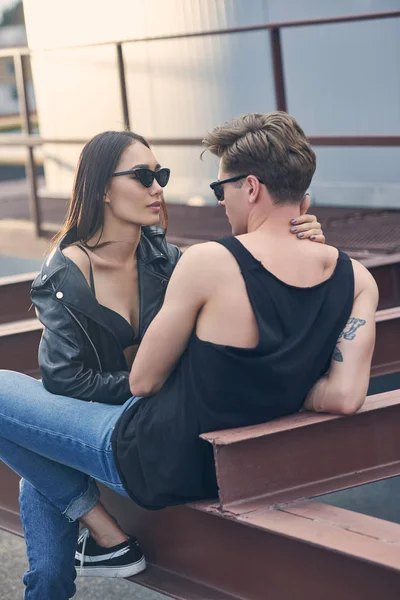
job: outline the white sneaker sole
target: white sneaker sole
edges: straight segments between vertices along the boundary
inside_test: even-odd
[[[103,565],[98,567],[94,566],[85,566],[80,569],[80,566],[76,567],[77,576],[88,577],[120,578],[127,578],[138,574],[146,569],[146,561],[144,557],[141,560],[129,565],[119,567],[113,566],[108,567]]]

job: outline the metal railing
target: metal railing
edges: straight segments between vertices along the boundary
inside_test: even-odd
[[[298,27],[400,18],[400,10],[346,16],[284,22],[266,23],[257,25],[179,34],[145,37],[116,41],[47,48],[36,51],[36,53],[62,49],[84,48],[115,45],[120,92],[121,111],[125,128],[130,129],[130,119],[125,70],[123,47],[125,43],[164,41],[199,37],[216,36],[269,30],[276,109],[286,111],[287,107],[286,91],[281,40],[281,29]],[[31,218],[34,224],[36,235],[40,236],[42,232],[40,202],[37,188],[34,148],[47,143],[56,144],[84,144],[88,140],[81,138],[45,138],[32,134],[27,92],[26,61],[33,52],[26,48],[7,48],[0,51],[0,58],[13,57],[14,61],[21,122],[22,136],[0,134],[0,146],[22,146],[26,148],[26,173],[29,186],[29,203]],[[400,135],[321,135],[308,137],[314,146],[373,146],[396,147],[400,146]],[[176,146],[201,146],[201,138],[155,138],[148,141],[153,145]]]

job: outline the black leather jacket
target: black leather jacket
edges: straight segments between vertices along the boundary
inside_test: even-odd
[[[73,229],[63,237],[59,244],[43,265],[41,272],[32,284],[31,298],[44,329],[39,348],[39,363],[43,384],[51,393],[92,401],[114,404],[121,404],[131,396],[129,385],[129,371],[122,349],[115,335],[103,317],[103,312],[80,269],[62,253],[61,249],[78,240]],[[161,307],[169,279],[181,253],[177,247],[167,243],[162,229],[158,227],[143,227],[137,254],[139,289],[139,328],[138,335],[141,340],[147,328]]]

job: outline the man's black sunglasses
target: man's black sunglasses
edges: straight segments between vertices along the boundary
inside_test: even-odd
[[[245,174],[236,176],[223,180],[214,182],[210,184],[210,187],[213,191],[218,202],[224,201],[224,190],[223,185],[227,183],[234,182],[247,177],[251,174]],[[261,179],[257,177],[258,181],[263,184],[264,183]]]
[[[146,168],[138,167],[130,170],[118,172],[113,174],[113,177],[117,176],[128,175],[134,175],[137,180],[144,186],[147,188],[151,187],[155,179],[161,187],[165,187],[169,181],[170,175],[170,168],[162,168],[156,171]]]

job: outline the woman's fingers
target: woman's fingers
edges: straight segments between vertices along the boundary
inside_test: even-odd
[[[312,220],[308,222],[301,224],[292,225],[291,228],[292,233],[300,233],[304,232],[315,231],[319,234],[322,232],[322,228],[320,223],[317,221]]]
[[[316,241],[321,243],[325,243],[325,237],[323,233],[322,233],[320,229],[310,229],[310,230],[297,234],[298,239],[309,239],[312,241]]]
[[[310,239],[311,241],[320,243],[325,244],[326,239],[324,235],[322,234],[317,234],[319,235],[311,236]]]
[[[315,215],[307,214],[303,214],[299,216],[291,222],[295,225],[297,225],[305,223],[317,222],[317,219]],[[296,223],[293,222],[296,221]]]
[[[291,221],[291,232],[295,235],[300,239],[309,239],[316,242],[321,243],[325,243],[325,237],[323,233],[321,224],[319,223],[314,215],[304,214]]]
[[[295,234],[299,239],[309,239],[312,241],[316,241],[320,243],[325,243],[325,237],[323,233],[322,234],[321,229],[319,229],[311,228]]]

